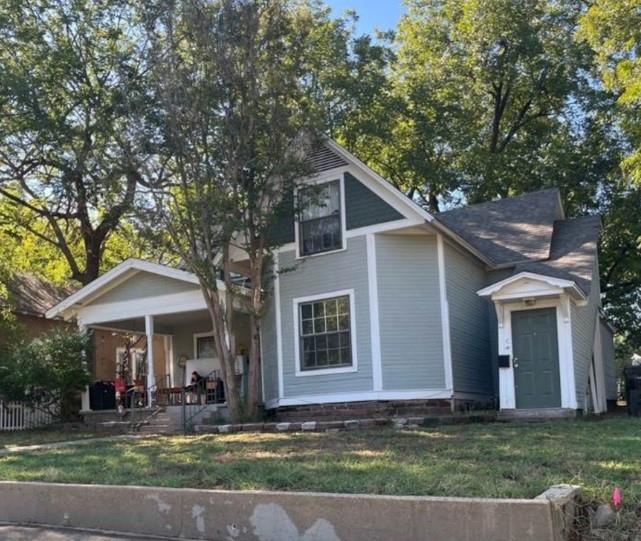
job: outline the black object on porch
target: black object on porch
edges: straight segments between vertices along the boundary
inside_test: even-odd
[[[631,366],[624,369],[625,388],[627,408],[628,414],[632,416],[641,416],[641,366]]]
[[[89,386],[89,396],[90,408],[95,411],[112,410],[116,408],[116,397],[115,388],[113,382],[105,381],[97,381]]]

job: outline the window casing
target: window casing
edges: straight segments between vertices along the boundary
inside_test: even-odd
[[[196,347],[195,349],[196,359],[209,359],[216,358],[216,352],[214,339],[213,335],[204,335],[200,336],[196,336]]]
[[[300,368],[301,372],[353,367],[352,329],[351,322],[350,298],[347,294],[341,296],[304,302],[298,305],[299,328]]]
[[[300,211],[298,224],[299,250],[300,256],[307,256],[342,249],[343,245],[341,207],[341,189],[339,180],[334,180],[319,185],[315,185],[304,188],[299,191],[299,199]]]

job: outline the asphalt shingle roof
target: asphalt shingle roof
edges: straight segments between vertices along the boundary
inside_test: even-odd
[[[8,294],[8,299],[11,310],[17,313],[36,316],[43,317],[46,311],[63,300],[74,292],[74,288],[57,286],[30,273],[16,273],[9,278],[6,283]]]
[[[555,221],[563,218],[558,189],[555,188],[536,192],[528,193],[516,197],[506,198],[443,212],[437,215],[437,219],[490,259],[496,265],[514,264],[526,260],[541,260],[549,257]]]
[[[599,276],[593,276],[596,266],[598,246],[598,241],[601,229],[601,218],[597,215],[591,215],[555,222],[550,258],[544,261],[521,264],[515,267],[515,273],[527,271],[575,281],[578,286],[589,296],[593,279],[599,280]]]
[[[496,266],[513,267],[513,274],[526,271],[574,281],[588,296],[593,282],[598,277],[593,275],[596,267],[598,242],[601,229],[601,216],[587,216],[571,219],[564,219],[558,189],[554,188],[447,211],[437,215],[437,219],[490,259]]]

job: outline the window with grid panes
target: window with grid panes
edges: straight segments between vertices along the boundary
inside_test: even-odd
[[[299,304],[300,332],[300,353],[301,371],[307,371],[352,366],[351,328],[350,323],[350,300],[348,295],[339,297],[307,302]]]
[[[299,249],[301,257],[334,250],[342,249],[340,186],[339,180],[334,180],[318,186],[313,186],[302,189],[299,193],[301,208],[299,219]]]

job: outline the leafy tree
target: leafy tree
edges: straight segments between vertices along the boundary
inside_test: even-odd
[[[297,180],[308,171],[304,152],[313,144],[318,116],[308,83],[312,81],[309,37],[314,30],[312,9],[284,0],[236,1],[189,0],[158,4],[159,12],[150,13],[149,30],[155,54],[153,61],[161,145],[162,173],[153,187],[155,220],[164,225],[181,257],[199,279],[209,310],[231,418],[237,422],[242,416],[255,417],[258,409],[260,364],[259,329],[269,287],[273,228]],[[249,313],[251,340],[249,351],[249,391],[245,405],[241,403],[235,360],[234,310],[240,308]],[[243,291],[235,284],[234,271],[250,278]]]
[[[620,124],[630,140],[632,151],[623,163],[624,168],[638,184],[641,184],[641,7],[638,0],[597,0],[592,2],[580,20],[581,26],[577,36],[595,49],[599,63],[599,71],[605,87],[614,93],[621,115]]]
[[[26,272],[35,274],[55,284],[68,283],[71,272],[68,262],[57,247],[47,242],[43,242],[41,236],[47,234],[47,225],[33,216],[30,210],[14,203],[0,196],[0,259],[11,272]],[[163,232],[156,231],[152,234],[141,233],[142,225],[127,218],[121,222],[105,241],[99,268],[104,272],[110,269],[129,257],[135,257],[174,265],[177,261],[169,251],[163,249],[153,238]],[[69,240],[69,248],[77,260],[82,260],[83,247],[80,239]]]
[[[82,333],[56,330],[27,344],[23,344],[10,350],[0,357],[0,395],[11,401],[19,401],[33,408],[46,412],[59,419],[69,419],[77,410],[75,403],[81,391],[92,381],[84,362],[84,357],[90,349],[90,338]]]
[[[584,131],[583,114],[589,92],[589,81],[584,73],[591,59],[590,49],[573,41],[580,6],[574,1],[550,2],[514,2],[510,0],[410,0],[407,14],[400,23],[396,40],[398,58],[392,73],[395,94],[404,100],[388,143],[401,154],[399,162],[407,191],[414,188],[433,211],[449,198],[464,195],[469,202],[480,201],[558,183],[558,179],[549,177],[549,170],[560,170],[563,175],[574,167],[572,162],[579,158]],[[569,160],[559,149],[577,149]],[[592,92],[590,100],[601,97]]]
[[[0,259],[0,359],[10,351],[18,333],[15,318],[12,313],[9,302],[8,293],[6,285],[10,272],[6,265],[5,260]]]
[[[0,178],[0,196],[23,209],[15,224],[37,239],[54,247],[65,258],[72,278],[86,284],[98,276],[106,243],[132,208],[138,187],[144,176],[145,142],[136,128],[145,103],[143,52],[146,45],[136,24],[135,14],[128,0],[107,0],[97,3],[68,0],[10,0],[0,5]]]
[[[600,253],[600,263],[602,272],[601,287],[604,298],[604,306],[610,319],[616,327],[622,339],[619,343],[620,354],[629,360],[632,352],[641,349],[641,285],[641,220],[636,219],[641,208],[641,186],[614,186],[604,197],[601,211],[604,216],[604,230]]]

